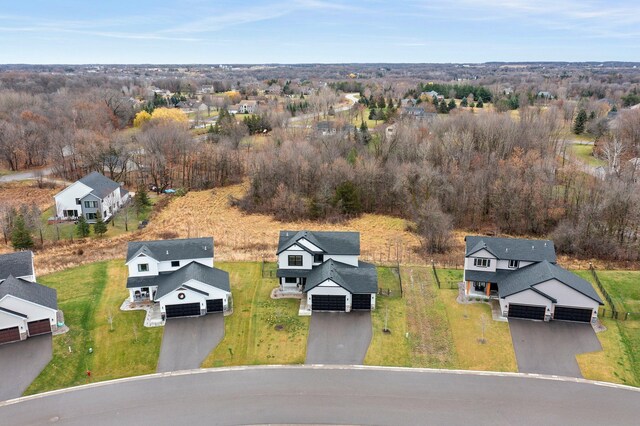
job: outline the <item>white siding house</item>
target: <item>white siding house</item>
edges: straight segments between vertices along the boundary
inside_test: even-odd
[[[105,221],[109,219],[129,200],[129,193],[125,190],[117,183],[107,178],[103,175],[97,172],[93,172],[77,181],[54,196],[56,211],[56,218],[60,220],[75,220],[82,215],[90,223],[95,223],[98,211]]]
[[[306,311],[333,311],[370,310],[375,309],[376,294],[378,290],[376,269],[373,265],[359,261],[360,249],[359,233],[351,232],[281,231],[278,249],[278,268],[277,273],[280,283],[279,291],[283,293],[300,294],[306,302]]]

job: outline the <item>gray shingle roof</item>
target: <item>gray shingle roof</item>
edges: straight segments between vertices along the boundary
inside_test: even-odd
[[[3,280],[10,276],[19,277],[31,275],[34,275],[32,260],[33,253],[30,251],[20,251],[17,252],[0,255],[0,280]]]
[[[484,248],[499,259],[506,260],[520,260],[525,261],[540,262],[545,260],[552,263],[556,263],[556,256],[553,241],[549,240],[538,240],[511,238],[503,238],[480,236],[465,236],[466,250],[465,256],[469,256]]]
[[[304,290],[306,292],[312,289],[328,279],[330,279],[351,293],[376,293],[378,288],[378,280],[376,267],[370,263],[360,262],[357,267],[349,265],[329,259],[322,264],[316,267],[309,273]]]
[[[213,246],[214,242],[212,237],[166,240],[144,241],[129,242],[128,245],[126,262],[142,253],[146,254],[156,260],[161,261],[209,258],[213,258],[214,254]]]
[[[338,255],[360,255],[360,236],[359,232],[337,232],[315,231],[286,231],[280,231],[278,250],[278,254],[290,247],[298,241],[303,238],[320,248],[324,253]],[[301,247],[311,252],[303,246]]]
[[[82,183],[86,185],[92,189],[91,194],[92,194],[102,199],[120,187],[121,186],[117,183],[98,172],[93,172],[78,180]]]
[[[525,267],[512,272],[503,280],[498,282],[498,291],[501,298],[518,293],[524,290],[531,288],[535,285],[554,279],[559,281],[572,288],[582,294],[602,304],[602,300],[589,282],[574,274],[558,266],[547,261],[542,262]]]
[[[229,273],[216,268],[211,268],[196,262],[192,262],[179,269],[170,273],[161,274],[157,276],[129,277],[127,281],[127,288],[136,288],[154,286],[159,286],[156,295],[156,299],[165,295],[178,288],[185,283],[192,279],[225,291],[230,291]]]
[[[57,294],[56,290],[40,284],[9,276],[6,280],[0,283],[0,299],[7,295],[11,295],[21,299],[25,300],[53,309],[57,309]]]

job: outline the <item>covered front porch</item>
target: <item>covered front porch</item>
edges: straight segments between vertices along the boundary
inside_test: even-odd
[[[498,284],[489,282],[479,281],[469,281],[471,280],[465,282],[465,292],[468,297],[471,297],[485,299],[498,299]]]
[[[138,303],[145,302],[152,302],[154,301],[157,288],[156,286],[148,286],[142,287],[129,288],[130,297],[129,298],[130,302]]]
[[[278,269],[277,274],[279,282],[279,289],[282,294],[301,294],[304,289],[306,282],[306,275],[311,271],[305,270],[296,270]]]

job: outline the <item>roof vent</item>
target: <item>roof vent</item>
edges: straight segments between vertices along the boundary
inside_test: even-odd
[[[508,252],[508,248],[505,248],[505,252],[509,253]]]
[[[207,250],[207,246],[205,244],[204,248],[205,252]]]
[[[534,244],[533,246],[532,244],[532,250],[536,249],[535,248]]]
[[[547,243],[545,240],[544,247],[547,247]]]
[[[169,255],[169,251],[167,249],[166,251],[166,255]]]

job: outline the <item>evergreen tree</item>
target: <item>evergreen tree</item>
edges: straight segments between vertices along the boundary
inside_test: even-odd
[[[104,235],[107,231],[107,226],[102,217],[101,213],[98,210],[96,218],[96,222],[94,225],[94,234],[100,237]]]
[[[453,98],[449,101],[448,106],[449,111],[450,111],[456,108],[456,104],[454,99]]]
[[[467,97],[463,97],[460,104],[461,107],[466,107],[468,106],[468,102]]]
[[[432,102],[435,107],[437,108],[439,105],[438,97],[437,96],[433,96],[432,98]]]
[[[14,220],[13,227],[11,235],[12,245],[14,249],[18,250],[29,249],[33,247],[34,243],[31,234],[29,230],[26,226],[24,218],[22,215],[18,215]]]
[[[476,107],[479,108],[483,108],[483,102],[482,98],[479,98],[476,104]]]
[[[574,123],[573,132],[577,135],[581,134],[584,132],[587,119],[587,114],[585,110],[581,108],[576,118]]]
[[[390,98],[392,97],[388,98],[387,104],[388,108],[393,109],[394,107],[394,103],[392,98]]]
[[[447,114],[449,111],[446,101],[443,99],[440,103],[438,107],[438,112],[443,114]]]
[[[377,120],[377,113],[375,108],[371,108],[368,118],[370,120]]]
[[[385,100],[383,96],[382,95],[379,99],[378,104],[378,108],[382,109],[386,108],[386,105]]]
[[[76,226],[76,232],[79,237],[83,238],[89,236],[90,232],[90,227],[85,218],[84,215],[80,215],[78,219],[78,222]]]
[[[144,185],[140,185],[134,197],[134,203],[137,214],[139,214],[152,204],[149,199],[147,191]]]
[[[357,188],[351,181],[345,181],[336,188],[334,198],[334,205],[340,207],[343,214],[348,215],[356,215],[360,213],[362,209],[359,193]]]

